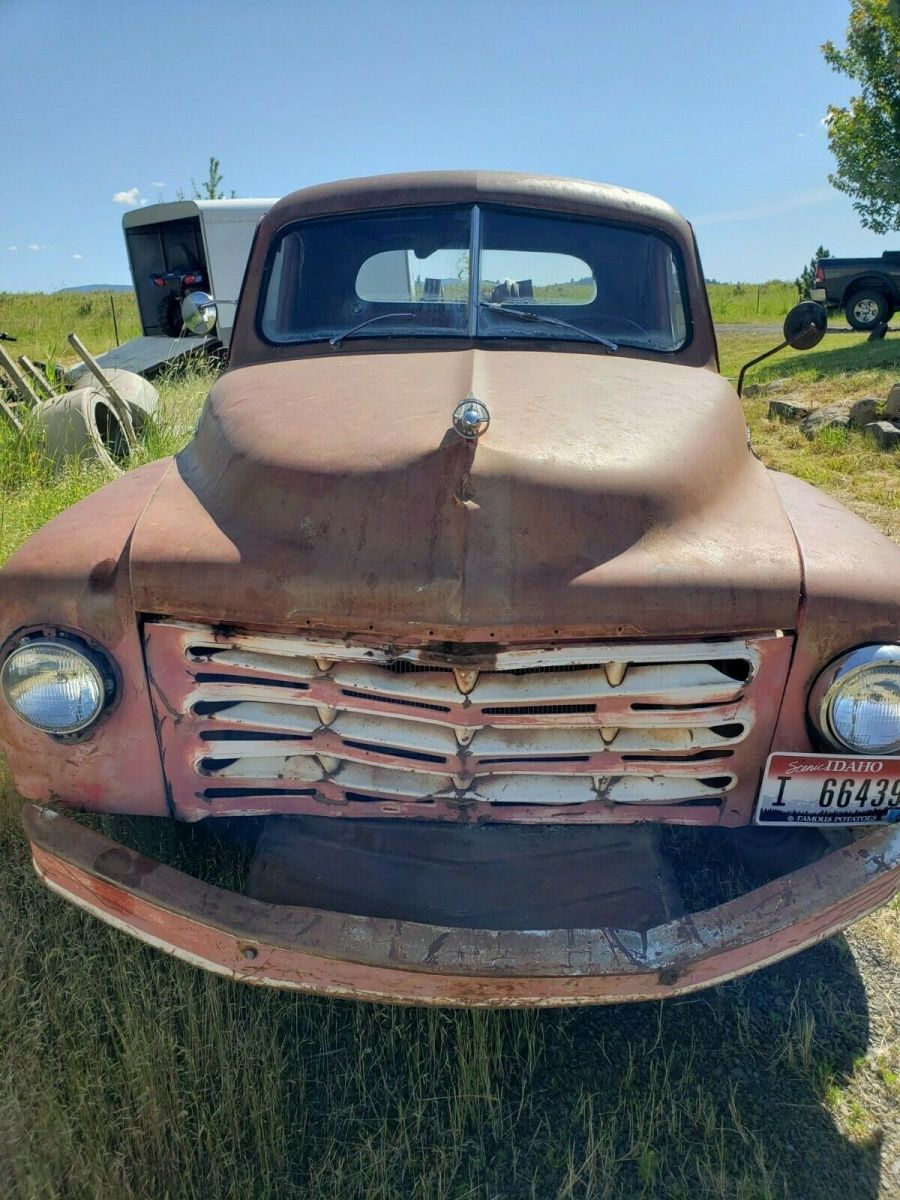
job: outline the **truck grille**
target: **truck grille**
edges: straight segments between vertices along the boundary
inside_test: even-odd
[[[180,815],[332,811],[337,815],[400,815],[529,820],[566,819],[610,820],[622,809],[654,810],[659,819],[676,807],[684,820],[715,821],[724,800],[765,756],[765,729],[757,728],[756,707],[764,675],[769,688],[783,689],[790,641],[782,636],[705,643],[568,645],[474,653],[463,645],[443,654],[421,648],[392,654],[389,649],[337,641],[231,632],[163,621],[145,626],[147,662],[173,804]]]

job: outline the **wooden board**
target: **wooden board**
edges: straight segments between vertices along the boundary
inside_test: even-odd
[[[97,357],[96,361],[105,369],[125,369],[147,377],[151,376],[173,361],[195,354],[205,354],[219,344],[216,338],[187,337],[174,339],[169,337],[138,337]],[[68,384],[74,384],[87,369],[82,362],[68,370],[65,377]]]

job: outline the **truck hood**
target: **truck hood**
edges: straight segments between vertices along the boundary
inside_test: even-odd
[[[248,367],[229,372],[212,388],[194,441],[175,461],[135,528],[129,559],[134,600],[139,611],[211,622],[288,629],[314,627],[383,634],[394,640],[508,641],[550,637],[615,637],[731,634],[794,627],[800,592],[800,568],[793,534],[766,469],[750,454],[741,406],[729,384],[708,370],[653,361],[569,351],[467,350],[347,353]],[[470,394],[488,405],[491,427],[476,444],[465,442],[452,430],[452,412]]]

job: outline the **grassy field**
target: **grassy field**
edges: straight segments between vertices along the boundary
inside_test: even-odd
[[[733,323],[780,323],[786,314],[798,301],[798,291],[792,282],[775,280],[760,284],[724,283],[710,283],[707,287],[714,321]]]
[[[814,407],[839,400],[873,396],[883,400],[893,383],[900,382],[900,340],[890,338],[870,343],[864,335],[828,335],[817,349],[807,352],[785,351],[747,373],[744,406],[755,449],[768,466],[794,474],[829,492],[900,542],[900,454],[879,451],[872,440],[859,431],[827,430],[810,442],[795,426],[767,419],[768,402],[774,395]],[[736,378],[742,364],[772,346],[771,335],[719,332],[722,373]],[[769,392],[773,385],[781,390]]]
[[[3,343],[12,356],[25,355],[36,361],[47,362],[64,361],[73,357],[66,340],[68,333],[75,331],[92,352],[99,353],[115,345],[114,329],[110,298],[114,304],[120,342],[124,342],[142,333],[133,292],[58,293],[51,295],[40,293],[0,293],[0,330],[17,337],[16,343]]]
[[[892,1200],[900,1191],[900,1001],[896,991],[900,954],[896,904],[820,947],[754,976],[670,1003],[549,1012],[456,1012],[395,1009],[264,992],[201,973],[111,931],[43,890],[31,873],[17,818],[18,799],[8,779],[0,775],[0,1195],[5,1200],[444,1200],[659,1200]],[[754,442],[765,461],[813,479],[897,535],[899,457],[876,453],[859,435],[808,442],[791,428],[767,420],[764,392],[745,402]],[[776,358],[750,377],[758,389],[777,379],[814,402],[838,395],[883,394],[900,371],[900,341],[875,344],[834,337],[814,353]],[[0,562],[35,528],[105,479],[99,471],[74,464],[57,476],[0,428]],[[187,439],[210,378],[194,371],[163,382],[164,411],[142,457],[170,453]],[[200,827],[158,834],[176,857],[218,859],[215,835]],[[731,373],[769,339],[727,334],[721,338],[724,369]]]

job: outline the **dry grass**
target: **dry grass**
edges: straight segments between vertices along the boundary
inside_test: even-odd
[[[795,475],[826,491],[900,543],[900,453],[880,451],[872,439],[861,432],[833,429],[824,431],[810,441],[796,426],[767,418],[768,400],[752,398],[744,404],[755,450],[769,467]],[[798,392],[798,400],[809,398],[811,390]],[[874,394],[870,388],[861,395]]]

